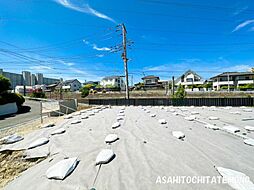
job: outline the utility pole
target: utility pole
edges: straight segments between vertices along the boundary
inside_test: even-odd
[[[122,29],[123,43],[123,49],[122,58],[124,62],[125,73],[126,83],[126,99],[129,100],[129,89],[128,74],[128,66],[127,61],[128,63],[127,52],[127,47],[126,36],[127,32],[124,24],[121,24]]]
[[[228,93],[230,90],[229,77],[229,72],[227,76],[228,80]]]
[[[174,95],[174,85],[175,87],[174,75],[172,78],[172,95]]]

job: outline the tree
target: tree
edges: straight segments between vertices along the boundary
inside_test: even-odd
[[[174,96],[172,97],[175,98],[180,99],[184,99],[186,96],[186,92],[183,86],[180,84]]]
[[[2,75],[0,75],[0,93],[7,92],[5,91],[10,90],[11,85],[10,80]]]

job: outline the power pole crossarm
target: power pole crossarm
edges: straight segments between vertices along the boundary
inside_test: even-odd
[[[121,25],[122,29],[123,43],[123,49],[122,58],[124,62],[125,73],[126,81],[126,99],[130,100],[129,99],[129,88],[128,73],[128,65],[127,61],[128,63],[127,53],[126,36],[127,32],[124,24]]]

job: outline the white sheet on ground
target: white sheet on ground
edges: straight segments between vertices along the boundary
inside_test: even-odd
[[[70,158],[60,161],[49,168],[46,172],[46,174],[47,178],[52,179],[57,179],[62,180],[67,176],[74,170],[77,165],[78,161],[77,157],[73,157],[75,158]]]
[[[117,134],[110,134],[105,137],[105,141],[106,143],[110,143],[115,142],[118,138]]]
[[[195,115],[191,115],[191,116],[184,117],[184,119],[189,121],[193,121],[197,118],[196,117]]]
[[[4,144],[10,144],[20,141],[24,139],[23,137],[16,134],[12,134],[14,135],[11,135],[4,137],[1,139],[0,138],[0,142],[2,142]]]
[[[45,137],[41,137],[43,138],[40,138],[34,141],[30,144],[29,143],[28,149],[30,149],[43,145],[48,143],[49,141],[49,139]]]
[[[164,119],[160,119],[157,121],[161,124],[166,124],[168,122]]]
[[[234,170],[221,167],[216,167],[217,170],[224,179],[228,184],[230,186],[234,189],[237,190],[254,190],[254,185],[250,180],[248,176],[243,173]]]
[[[179,139],[181,139],[185,137],[185,134],[183,132],[179,131],[173,131],[172,134],[173,136]]]
[[[150,117],[156,117],[156,114],[150,114]]]
[[[254,146],[254,139],[250,138],[246,139],[245,138],[244,143],[251,146]]]
[[[114,154],[113,150],[109,149],[103,149],[103,151],[102,149],[98,155],[97,154],[96,161],[96,165],[102,164],[106,164],[107,163],[113,158],[115,154]]]
[[[207,118],[210,120],[219,120],[219,118],[214,116],[211,116]]]
[[[121,124],[119,122],[115,122],[112,126],[113,129],[120,127]]]
[[[245,126],[244,128],[249,131],[254,131],[254,126]]]
[[[231,125],[227,126],[224,126],[223,129],[229,132],[233,133],[240,132],[240,129],[234,126],[229,126]]]
[[[76,124],[81,123],[81,120],[75,120],[71,121],[71,124]]]
[[[57,129],[51,132],[51,135],[55,135],[64,133],[66,130],[64,128],[61,128]]]

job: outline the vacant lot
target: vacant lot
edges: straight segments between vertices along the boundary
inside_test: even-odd
[[[43,136],[46,137],[50,136],[50,139],[49,143],[37,148],[37,150],[44,149],[46,145],[50,151],[50,156],[46,159],[22,173],[21,176],[12,181],[6,186],[5,190],[32,190],[36,189],[41,190],[46,190],[50,189],[59,190],[77,190],[90,189],[94,187],[97,189],[125,190],[134,189],[140,190],[155,189],[175,189],[179,190],[188,189],[204,189],[208,190],[217,189],[233,189],[227,184],[184,184],[156,183],[158,176],[220,176],[215,167],[219,166],[239,171],[244,173],[249,176],[252,181],[254,180],[254,147],[244,144],[243,140],[249,137],[254,138],[253,133],[249,132],[243,128],[247,125],[254,125],[253,108],[236,108],[228,107],[224,108],[204,107],[126,107],[123,119],[119,121],[121,125],[118,129],[112,129],[112,124],[116,122],[117,115],[123,107],[114,107],[95,111],[93,116],[91,110],[57,123],[56,127],[43,129],[26,136],[24,140],[19,143],[9,146],[9,148],[21,147],[25,148],[31,141]],[[77,157],[80,161],[74,172],[69,175],[65,180],[61,181],[47,179],[45,175],[47,169],[54,164],[67,157]],[[112,149],[117,156],[110,163],[103,165],[99,171],[99,166],[95,166],[95,159],[100,150],[106,148]],[[208,123],[222,128],[228,125],[233,125],[239,128],[241,131],[235,134],[226,132],[222,130],[214,130],[205,128],[204,123]],[[110,133],[118,134],[119,140],[110,145],[105,144],[104,139]],[[61,127],[65,128],[66,132],[63,134],[51,136],[49,132]],[[172,135],[172,131],[182,131],[186,137],[182,140],[176,138]],[[193,121],[189,121],[183,118],[193,115],[197,118]],[[162,125],[157,121],[160,119],[165,119],[167,123]],[[81,120],[81,123],[75,124],[70,124],[75,120]],[[208,120],[211,116],[218,117],[218,120]],[[83,115],[90,115],[88,119],[81,119]],[[98,171],[98,178],[95,177]],[[149,115],[153,113],[155,117]]]

